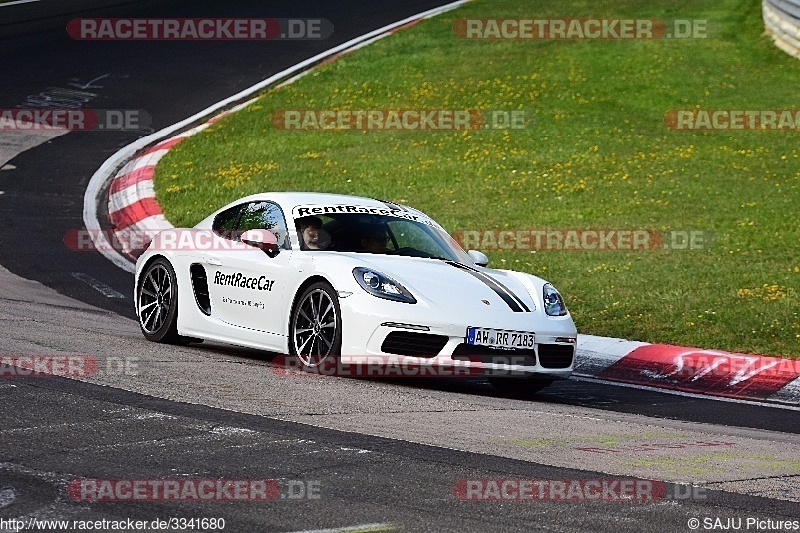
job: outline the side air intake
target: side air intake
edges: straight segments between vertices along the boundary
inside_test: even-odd
[[[211,314],[211,305],[207,278],[205,270],[202,265],[194,263],[190,267],[190,273],[195,300],[198,307],[204,314],[209,315]]]

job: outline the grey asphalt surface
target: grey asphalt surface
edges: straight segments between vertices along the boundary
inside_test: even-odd
[[[560,382],[552,393],[513,399],[496,394],[483,379],[416,382],[285,376],[273,354],[212,344],[177,347],[144,342],[135,321],[77,302],[0,269],[0,322],[5,333],[0,354],[79,354],[96,359],[99,371],[78,380],[55,377],[7,377],[0,380],[3,411],[0,433],[0,490],[14,495],[14,501],[0,509],[0,518],[137,519],[176,517],[226,518],[229,531],[286,531],[386,523],[411,531],[553,530],[558,531],[690,531],[685,525],[691,517],[799,519],[797,410],[781,412],[787,432],[658,418],[615,411],[611,401],[600,402],[601,389],[590,390],[595,406],[558,403],[558,396],[574,394],[581,382]],[[273,479],[283,483],[285,495],[290,480],[319,486],[319,499],[279,499],[268,502],[75,502],[65,495],[69,481],[84,479]],[[613,476],[699,484],[704,499],[637,502],[460,501],[453,494],[453,486],[461,479],[602,479]],[[638,405],[674,403],[674,396],[642,391]]]
[[[556,479],[602,479],[610,476],[592,471],[549,467],[532,463],[317,428],[199,406],[162,401],[150,397],[53,378],[28,379],[0,380],[0,395],[15,414],[4,422],[0,474],[4,488],[12,487],[18,503],[0,511],[0,517],[55,517],[72,520],[148,520],[184,517],[225,518],[227,531],[288,531],[385,523],[410,531],[689,531],[685,524],[692,517],[718,516],[731,518],[798,516],[796,505],[717,492],[705,493],[706,501],[610,502],[506,502],[460,501],[453,496],[453,486],[459,479],[511,478]],[[80,478],[119,479],[278,479],[285,499],[253,502],[74,502],[66,496],[66,485]],[[289,499],[289,480],[319,486],[314,499]]]
[[[144,133],[70,133],[24,153],[12,161],[14,168],[0,172],[0,263],[12,271],[0,270],[0,354],[84,354],[99,361],[100,371],[79,381],[61,378],[0,378],[0,517],[89,519],[225,517],[228,531],[285,531],[382,523],[410,531],[688,531],[688,518],[800,518],[800,466],[797,462],[799,411],[698,399],[569,380],[531,397],[503,398],[483,380],[369,380],[283,377],[272,354],[212,344],[173,347],[146,343],[132,317],[132,278],[95,253],[69,251],[62,242],[65,231],[82,227],[83,190],[91,174],[111,153]],[[268,16],[308,16],[329,18],[337,29],[331,42],[219,43],[88,43],[69,40],[60,18],[42,19],[36,27],[0,34],[5,53],[0,59],[6,81],[0,94],[0,108],[12,108],[49,87],[63,87],[73,78],[86,81],[105,74],[91,108],[146,109],[157,128],[167,126],[294,63],[371,29],[431,7],[438,2],[383,2],[271,2]],[[151,502],[73,502],[65,493],[69,482],[81,478],[146,479],[215,478],[318,482],[320,499],[201,503]],[[706,499],[647,502],[507,502],[459,501],[452,492],[459,479],[502,478],[595,479],[614,475],[699,484]],[[264,3],[245,1],[229,7],[217,2],[135,2],[91,13],[97,16],[264,16]],[[87,276],[125,296],[110,299],[82,281]]]

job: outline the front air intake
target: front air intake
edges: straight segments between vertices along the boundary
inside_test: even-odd
[[[567,368],[572,365],[575,349],[574,345],[548,344],[538,344],[538,352],[540,365],[545,368],[557,369],[562,368]]]
[[[448,341],[448,337],[444,335],[399,331],[393,331],[388,334],[382,345],[381,350],[386,353],[419,357],[434,357],[439,353]]]

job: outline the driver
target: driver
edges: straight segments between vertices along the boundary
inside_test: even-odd
[[[326,231],[322,229],[322,223],[321,219],[315,216],[310,216],[297,219],[296,223],[297,229],[300,235],[301,244],[305,249],[314,250],[326,250],[330,245],[330,237]]]
[[[389,238],[382,226],[374,225],[370,225],[364,233],[360,241],[363,248],[369,252],[375,254],[384,254],[388,252],[387,245]]]

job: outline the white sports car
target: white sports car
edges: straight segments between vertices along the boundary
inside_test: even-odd
[[[151,341],[179,343],[206,339],[295,355],[302,368],[312,369],[332,360],[340,364],[357,363],[366,356],[392,356],[406,363],[467,365],[492,374],[492,384],[535,390],[572,373],[577,330],[557,289],[533,274],[486,268],[487,256],[476,251],[465,252],[440,225],[418,210],[386,201],[333,194],[283,192],[259,194],[240,199],[215,212],[193,228],[168,230],[158,234],[137,261],[135,287],[136,314],[145,337]],[[511,373],[528,379],[500,379],[501,373]]]

